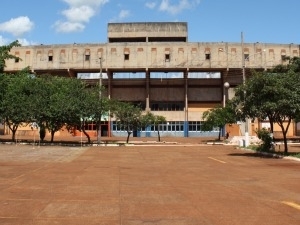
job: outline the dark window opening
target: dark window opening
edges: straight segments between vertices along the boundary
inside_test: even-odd
[[[165,54],[165,62],[170,62],[170,54]]]
[[[48,61],[53,61],[53,56],[48,56]]]
[[[85,61],[90,61],[90,55],[85,55]]]
[[[15,63],[19,63],[19,58],[15,58]]]
[[[183,111],[184,109],[184,103],[178,102],[157,102],[150,104],[151,110],[154,111]]]
[[[249,54],[244,54],[244,59],[245,61],[249,61]]]
[[[129,60],[129,54],[124,54],[124,60]]]
[[[208,52],[206,55],[205,53],[205,58],[206,60],[210,60],[211,56]]]

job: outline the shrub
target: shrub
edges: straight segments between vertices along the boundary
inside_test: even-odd
[[[261,145],[258,149],[260,151],[269,151],[273,149],[273,138],[270,132],[266,128],[262,128],[262,129],[256,131],[256,133],[259,139],[262,140],[263,143]]]

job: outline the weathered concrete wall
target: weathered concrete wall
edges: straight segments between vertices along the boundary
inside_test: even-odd
[[[23,59],[17,63],[12,59],[6,61],[6,71],[10,71],[19,70],[27,66],[36,71],[43,70],[62,70],[67,71],[68,69],[90,71],[94,71],[99,70],[100,62],[99,58],[103,58],[103,69],[108,70],[121,69],[127,71],[140,69],[143,70],[147,69],[174,70],[190,69],[202,71],[205,70],[215,70],[227,68],[241,68],[243,59],[241,45],[238,43],[189,43],[173,42],[169,43],[159,42],[153,42],[149,43],[118,43],[96,44],[47,45],[18,47],[12,49],[11,53]],[[244,44],[245,64],[246,68],[269,68],[275,65],[283,63],[282,56],[299,56],[299,45],[291,44],[271,44],[256,43],[252,44]]]
[[[183,22],[167,22],[169,23],[161,22],[151,22],[146,23],[140,22],[142,23],[108,23],[108,39],[117,38],[124,38],[124,39],[132,37],[132,38],[141,37],[149,38],[150,37],[170,37],[168,38],[180,37],[187,38],[187,23]]]

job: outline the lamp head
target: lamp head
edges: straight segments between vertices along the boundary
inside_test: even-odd
[[[229,88],[230,86],[231,85],[227,82],[225,82],[224,85],[225,88]]]

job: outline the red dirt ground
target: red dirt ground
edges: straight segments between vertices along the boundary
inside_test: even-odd
[[[265,225],[300,224],[300,161],[262,157],[249,151],[237,149],[233,146],[189,144],[168,144],[149,146],[142,145],[109,147],[105,146],[94,147],[68,146],[39,146],[16,144],[0,144],[0,224],[11,225],[54,225],[166,225],[246,225],[261,224]]]

